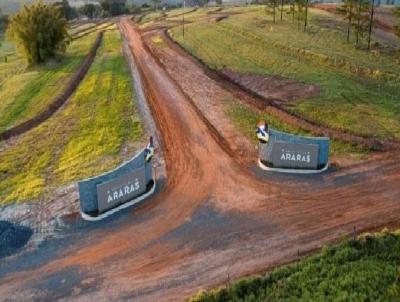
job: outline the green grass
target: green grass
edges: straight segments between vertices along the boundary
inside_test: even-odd
[[[113,168],[132,155],[142,141],[143,132],[133,100],[133,91],[128,66],[123,56],[120,34],[115,30],[105,32],[104,39],[94,62],[87,75],[65,108],[59,111],[47,121],[19,138],[15,144],[4,148],[0,153],[0,205],[15,201],[20,202],[44,198],[56,188],[64,184],[101,173]]]
[[[91,29],[97,26],[97,23],[93,22],[90,22],[86,23],[80,24],[76,26],[70,28],[69,33],[71,36],[81,31],[83,31]]]
[[[312,133],[295,126],[283,122],[267,112],[260,112],[242,104],[236,100],[227,100],[225,113],[233,123],[236,129],[256,144],[257,140],[255,133],[255,125],[262,120],[266,120],[271,127],[277,130],[304,136],[312,136]],[[343,157],[351,155],[356,159],[362,159],[369,154],[369,150],[364,149],[364,148],[335,140],[331,140],[330,152],[331,156]]]
[[[217,69],[229,68],[242,73],[246,72],[264,75],[278,75],[310,84],[317,84],[323,89],[319,96],[300,100],[291,110],[326,126],[342,129],[361,135],[400,139],[400,83],[400,69],[393,58],[387,55],[356,49],[351,44],[346,44],[344,32],[324,26],[326,19],[338,22],[337,18],[325,12],[310,9],[310,26],[307,32],[297,31],[297,26],[289,21],[273,24],[270,16],[266,14],[263,7],[246,8],[245,13],[234,15],[220,22],[195,22],[187,25],[185,39],[183,39],[180,27],[174,27],[170,31],[174,39],[195,56],[199,58],[212,68]],[[244,12],[239,8],[233,8],[237,12]]]
[[[7,63],[0,63],[0,132],[6,129],[19,124],[35,116],[44,110],[48,104],[52,102],[57,95],[61,93],[68,83],[72,75],[81,63],[93,44],[97,33],[93,33],[80,39],[74,41],[70,44],[64,57],[61,62],[57,62],[53,61],[38,67],[27,68],[22,59],[18,57],[15,53],[9,56]]]
[[[177,22],[181,22],[183,17],[182,15],[183,11],[185,14],[184,19],[185,17],[185,22],[197,21],[205,17],[210,13],[220,9],[215,7],[205,8],[196,8],[188,7],[183,10],[182,8],[170,10],[165,12],[159,11],[155,12],[155,11],[145,14],[139,23],[141,28],[147,27],[153,25],[158,22],[162,22],[165,25],[172,25],[170,26],[176,25]]]
[[[400,231],[390,232],[385,231],[374,235],[363,235],[355,241],[347,240],[337,245],[330,247],[325,247],[319,254],[305,258],[297,263],[278,268],[271,272],[261,276],[257,276],[240,280],[227,287],[207,292],[202,292],[189,301],[194,302],[254,302],[277,301],[362,301],[400,301]]]

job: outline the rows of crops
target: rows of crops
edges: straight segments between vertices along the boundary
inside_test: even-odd
[[[121,40],[118,30],[114,29],[105,33],[103,43],[98,51],[96,58],[88,73],[75,93],[65,107],[44,123],[20,137],[14,145],[4,148],[0,145],[0,197],[0,203],[30,200],[44,197],[54,188],[69,182],[103,172],[115,166],[137,149],[136,143],[142,139],[142,128],[132,100],[133,94],[129,70],[122,53]]]
[[[181,30],[178,26],[170,30],[172,36],[190,52],[202,60],[211,67],[217,69],[227,68],[243,73],[252,73],[268,75],[279,75],[309,84],[318,84],[322,89],[321,94],[315,98],[302,99],[291,109],[307,118],[328,126],[349,131],[361,135],[400,139],[400,93],[398,80],[387,81],[379,76],[384,71],[396,76],[400,75],[400,67],[394,63],[394,59],[385,54],[369,53],[346,44],[344,33],[321,25],[320,14],[326,19],[328,13],[310,9],[310,29],[306,33],[297,31],[297,25],[286,22],[273,24],[270,17],[260,6],[259,10],[233,15],[219,22],[195,22],[187,25],[185,38],[183,39]],[[375,74],[364,75],[346,65],[346,62],[364,68],[378,70]],[[336,66],[330,63],[336,59],[345,62]]]
[[[241,280],[232,284],[228,287],[213,291],[199,293],[191,302],[226,302],[230,301],[241,302],[287,301],[399,301],[400,297],[399,269],[400,261],[400,231],[391,233],[386,231],[374,236],[365,235],[355,241],[348,240],[337,246],[327,247],[318,255],[308,257],[297,263],[279,268],[263,276],[258,276]]]

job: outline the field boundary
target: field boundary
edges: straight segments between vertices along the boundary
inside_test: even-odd
[[[114,25],[114,23],[110,23],[107,25],[107,22],[102,22],[104,23],[100,23],[93,27],[92,27],[88,30],[84,30],[72,36],[72,40],[76,40],[86,36],[99,30],[103,32],[107,30],[112,26]],[[104,25],[106,25],[107,26],[102,27]],[[100,26],[101,28],[99,29]]]
[[[98,49],[101,44],[103,37],[103,30],[97,36],[95,41],[86,57],[78,69],[74,74],[70,80],[67,86],[61,94],[56,97],[54,101],[47,106],[47,108],[36,116],[18,125],[8,129],[1,133],[0,134],[0,141],[4,141],[16,136],[20,135],[36,127],[45,121],[53,115],[70,97],[75,91],[78,86],[86,75],[94,60]]]
[[[400,141],[396,140],[382,139],[358,135],[345,130],[328,127],[315,121],[313,121],[298,114],[290,111],[278,103],[280,99],[269,98],[265,97],[245,86],[235,81],[227,75],[220,71],[210,67],[201,59],[187,51],[185,48],[172,38],[167,28],[165,28],[161,31],[169,44],[176,47],[187,56],[200,66],[209,77],[223,84],[225,88],[228,88],[244,92],[252,97],[256,100],[251,102],[242,101],[260,110],[264,110],[289,124],[291,124],[312,132],[317,135],[329,136],[334,139],[347,143],[364,147],[374,151],[391,151],[400,148]],[[276,110],[268,110],[268,107],[274,109]]]
[[[106,23],[106,21],[102,22],[98,22],[93,24],[93,25],[80,30],[79,30],[72,34],[71,35],[72,40],[73,40],[78,36],[89,31],[92,31],[93,29]],[[71,29],[73,29],[72,26]]]

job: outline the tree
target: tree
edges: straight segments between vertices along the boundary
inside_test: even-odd
[[[37,2],[30,6],[25,6],[15,15],[10,20],[7,29],[6,35],[8,39],[16,43],[18,49],[30,65],[42,63],[48,59],[55,57],[64,53],[68,44],[71,40],[67,30],[68,25],[66,20],[63,16],[59,7],[51,4],[45,4],[42,2]]]
[[[126,13],[126,0],[103,0],[100,4],[105,13],[105,15],[111,16],[115,16],[120,15]]]
[[[356,45],[358,45],[360,41],[360,37],[364,37],[368,29],[368,21],[369,19],[368,14],[369,4],[368,0],[357,0],[356,6],[357,5],[356,11],[354,17],[354,21],[352,25],[356,33]]]
[[[79,8],[79,12],[87,17],[87,18],[92,19],[100,16],[102,12],[102,8],[98,5],[95,5],[91,3],[89,3]]]
[[[295,7],[295,2],[294,0],[290,0],[290,9],[292,17],[292,23],[294,23],[295,15],[295,10],[296,12]]]
[[[155,10],[158,10],[159,5],[161,4],[162,0],[151,0],[152,3]]]
[[[344,17],[344,18],[347,22],[347,43],[351,42],[350,41],[350,35],[354,17],[355,17],[356,13],[357,0],[343,0],[343,4],[342,6],[338,8],[338,12],[345,16]]]
[[[273,17],[273,23],[276,23],[276,9],[278,2],[278,0],[264,0],[265,6],[266,4],[265,10],[266,8],[267,13],[272,13]]]
[[[301,26],[301,21],[303,18],[303,9],[305,5],[304,4],[304,0],[294,0],[294,2],[297,6],[297,16],[298,30],[300,30]]]
[[[305,0],[304,2],[305,6],[305,10],[304,23],[304,31],[306,31],[308,23],[308,12],[309,0]]]
[[[68,20],[72,20],[78,17],[78,14],[76,9],[70,6],[68,1],[67,0],[63,0],[60,2],[53,3],[58,6],[59,6],[61,10],[64,17]]]

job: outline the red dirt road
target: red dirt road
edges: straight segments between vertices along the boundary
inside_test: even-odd
[[[162,192],[139,208],[130,211],[120,223],[106,222],[101,227],[81,231],[77,239],[61,242],[61,248],[54,252],[51,245],[39,248],[37,255],[29,256],[32,263],[24,265],[21,258],[9,260],[11,265],[15,262],[19,266],[7,269],[0,265],[0,300],[5,301],[180,301],[201,289],[225,283],[229,274],[231,279],[296,259],[298,249],[302,254],[351,232],[355,225],[359,231],[390,225],[398,225],[400,221],[400,159],[398,153],[389,159],[369,162],[317,176],[298,177],[270,174],[258,175],[238,159],[237,152],[196,107],[194,102],[147,51],[140,34],[129,20],[122,19],[119,28],[128,41],[141,74],[147,98],[163,139],[168,179]]]

